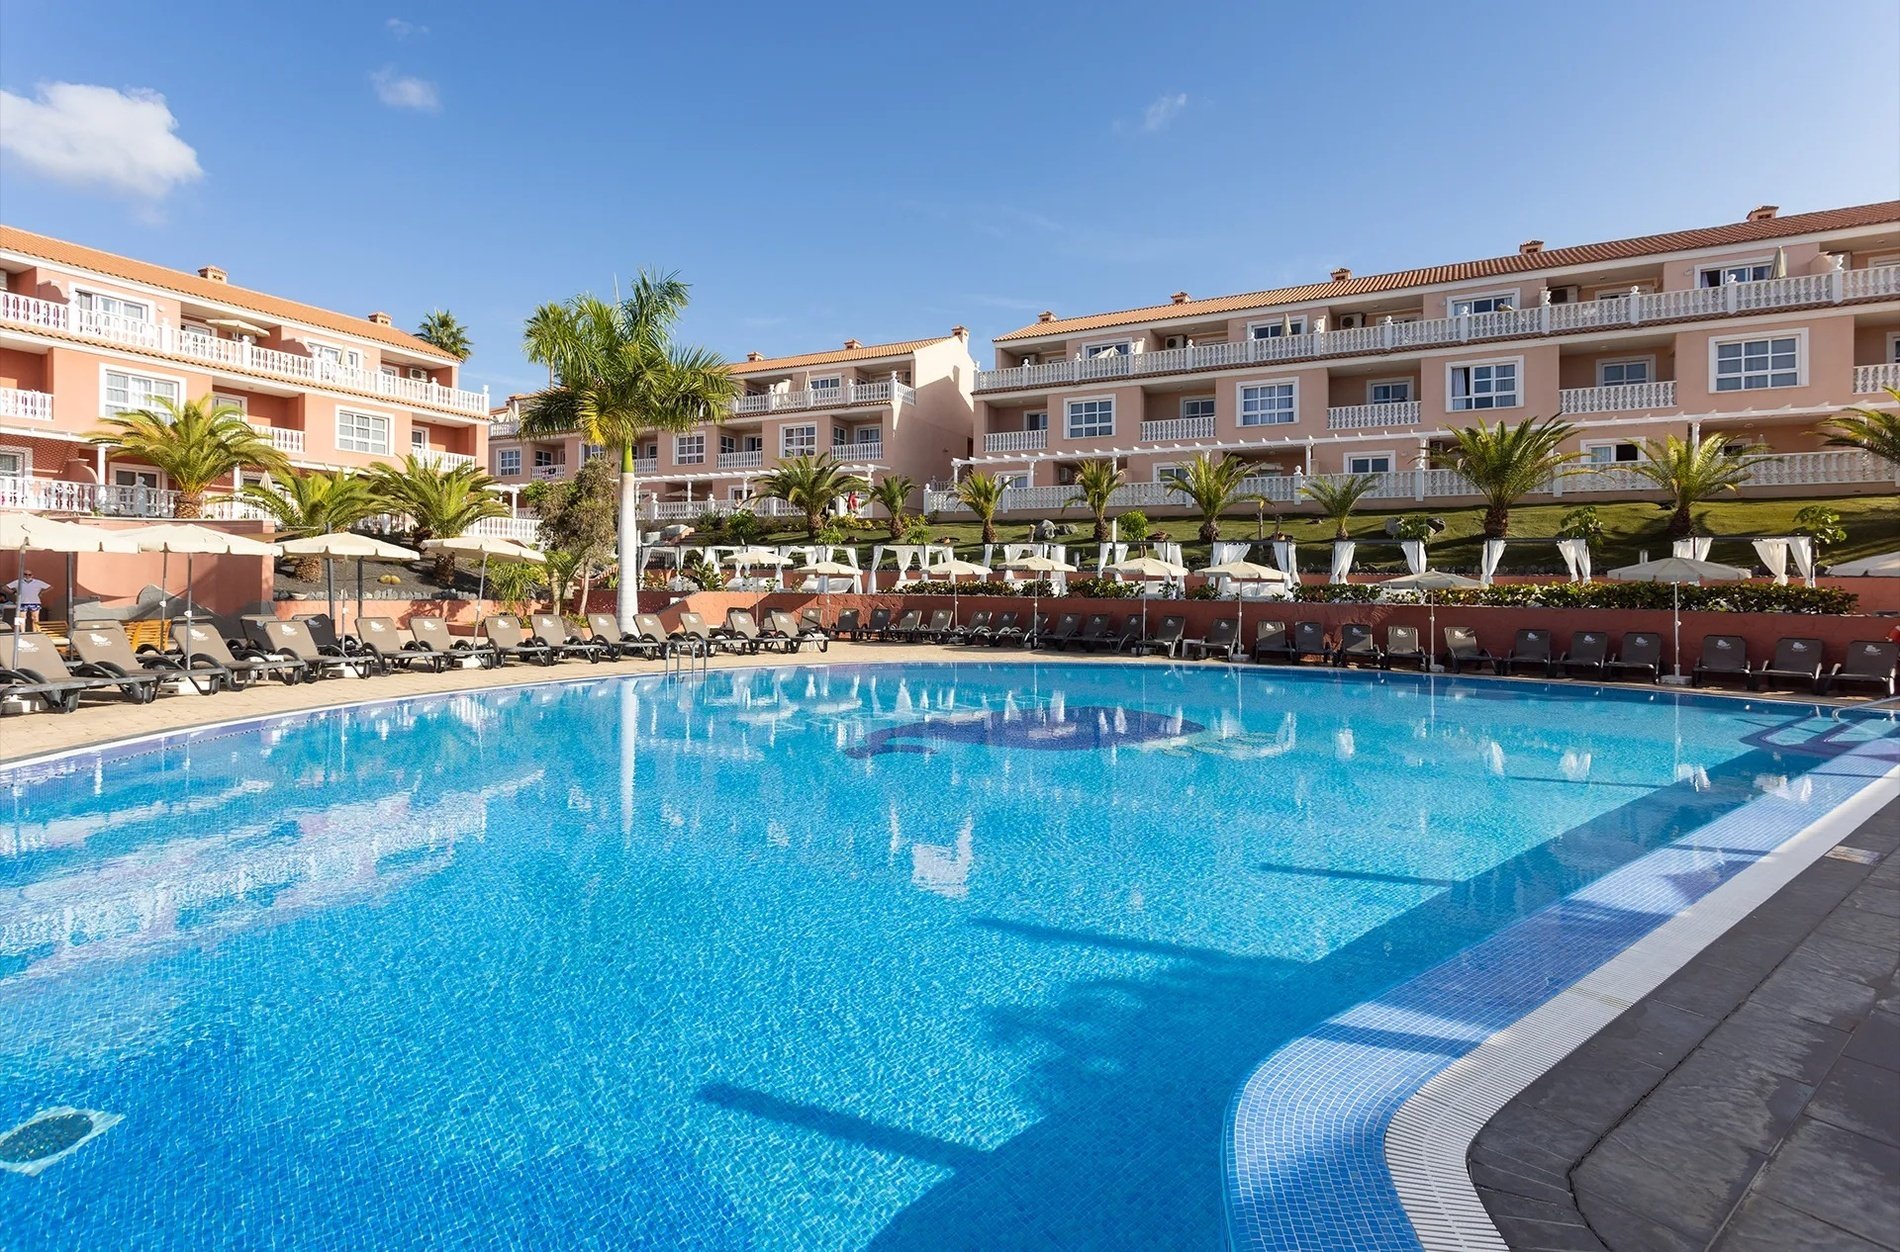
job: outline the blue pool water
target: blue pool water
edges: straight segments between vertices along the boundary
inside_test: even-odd
[[[0,1132],[55,1107],[99,1112],[104,1130],[36,1174],[0,1168],[0,1247],[1216,1248],[1223,1235],[1222,1125],[1237,1087],[1266,1054],[1297,1035],[1767,791],[1821,811],[1838,800],[1809,771],[1893,728],[1790,705],[1557,686],[1210,667],[962,664],[714,673],[701,681],[610,680],[370,705],[0,772]]]

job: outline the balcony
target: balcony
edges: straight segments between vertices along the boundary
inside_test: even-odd
[[[1566,414],[1575,414],[1672,410],[1676,408],[1676,384],[1674,380],[1560,390],[1560,410]]]
[[[1152,377],[1179,373],[1348,356],[1376,355],[1432,347],[1587,332],[1616,328],[1754,314],[1770,310],[1900,298],[1900,266],[1883,266],[1683,290],[1637,293],[1617,298],[1402,323],[1388,321],[1370,326],[1130,354],[1066,360],[977,372],[976,391],[1035,390],[1106,379]]]
[[[532,467],[530,475],[534,480],[558,480],[566,475],[567,468],[564,462],[542,465],[536,465]],[[650,467],[656,463],[650,461],[636,464],[643,464]]]
[[[1420,421],[1421,404],[1416,400],[1332,407],[1328,409],[1328,429],[1361,429],[1416,425]]]
[[[1048,432],[1045,428],[1031,430],[992,432],[984,435],[984,449],[986,453],[1002,453],[1041,450],[1047,448]]]
[[[0,388],[0,419],[51,422],[53,415],[53,397],[49,394],[36,391]]]
[[[62,333],[89,339],[307,383],[326,384],[444,410],[470,414],[486,414],[489,408],[488,394],[440,386],[434,382],[394,376],[257,346],[244,341],[215,338],[160,322],[110,315],[13,293],[0,293],[0,323]]]
[[[1900,363],[1855,366],[1853,385],[1855,394],[1877,394],[1888,388],[1900,388]]]
[[[295,428],[286,428],[252,423],[253,429],[261,436],[268,440],[272,447],[287,454],[303,454],[306,447],[304,430]]]
[[[38,512],[90,514],[115,517],[172,518],[177,496],[173,491],[139,487],[117,486],[28,477],[0,477],[0,509],[20,509]]]
[[[636,457],[634,463],[634,473],[639,474],[649,475],[657,473],[658,463],[657,457],[650,458]]]
[[[858,441],[833,445],[830,451],[834,460],[846,464],[875,464],[881,462],[883,455],[883,445],[881,440],[874,441]]]
[[[512,539],[533,546],[538,544],[540,518],[531,517],[497,517],[482,519],[471,525],[466,533],[474,536]]]
[[[491,418],[489,425],[489,436],[491,440],[517,437],[520,432],[521,423],[519,418]]]
[[[450,470],[465,466],[475,466],[477,462],[475,456],[438,450],[422,449],[415,452],[416,459],[423,464],[438,469]]]
[[[1193,417],[1145,421],[1141,422],[1141,439],[1145,442],[1172,442],[1213,438],[1215,434],[1215,419],[1211,417]]]
[[[742,395],[735,399],[730,410],[734,417],[803,410],[822,410],[895,401],[905,404],[914,402],[915,390],[893,379],[872,383],[848,382],[839,387]]]
[[[717,464],[718,469],[749,470],[762,468],[764,457],[763,449],[748,450],[718,453]]]

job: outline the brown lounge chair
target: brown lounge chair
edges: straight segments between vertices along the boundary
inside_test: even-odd
[[[244,687],[254,679],[275,677],[287,685],[294,685],[305,678],[306,668],[301,661],[279,657],[239,640],[225,640],[208,620],[192,622],[173,621],[171,632],[176,651],[191,665],[202,658],[223,669],[228,675],[228,685],[235,689]]]
[[[994,615],[992,611],[980,610],[973,614],[968,622],[953,628],[945,642],[967,645],[986,640],[989,633]]]
[[[47,636],[32,632],[22,632],[0,637],[0,656],[5,658],[4,670],[0,670],[0,684],[11,685],[14,694],[36,694],[58,711],[71,711],[84,695],[110,691],[135,704],[148,704],[156,697],[160,676],[150,672],[118,673],[111,667],[84,662],[72,663],[63,658]],[[30,693],[20,688],[39,688]]]
[[[761,629],[751,613],[745,610],[729,609],[723,626],[714,630],[714,638],[731,650],[754,654],[765,648],[789,653],[791,649],[781,632],[774,629]]]
[[[750,650],[750,645],[744,641],[710,629],[700,614],[690,611],[682,611],[680,615],[680,627],[671,634],[676,647],[682,645],[697,649],[709,655],[717,651],[741,652]]]
[[[449,630],[446,620],[440,617],[412,615],[409,625],[410,632],[417,645],[447,655],[459,662],[463,658],[474,657],[482,668],[494,668],[503,664],[500,654],[483,641],[453,635]]]
[[[1726,635],[1710,635],[1703,639],[1701,658],[1691,672],[1692,685],[1700,687],[1704,678],[1733,678],[1748,681],[1750,669],[1747,659],[1745,640],[1738,636]]]
[[[1112,651],[1119,652],[1139,648],[1146,642],[1141,613],[1131,613],[1126,616],[1121,632],[1112,642]]]
[[[617,619],[612,613],[598,612],[585,615],[594,642],[614,649],[620,656],[652,658],[660,656],[666,646],[663,628],[657,642],[638,632],[623,632],[618,627]],[[636,628],[640,625],[636,616]]]
[[[77,623],[70,632],[72,650],[80,661],[109,673],[128,674],[147,672],[157,674],[162,682],[168,679],[185,679],[201,694],[213,694],[228,687],[229,672],[206,657],[200,657],[188,666],[182,657],[169,655],[151,646],[135,653],[120,622],[112,619]]]
[[[768,620],[772,628],[785,642],[787,653],[794,653],[804,646],[811,646],[822,652],[828,652],[829,635],[823,631],[809,632],[802,630],[798,621],[788,611],[774,610],[769,613]]]
[[[1253,657],[1256,662],[1265,662],[1271,658],[1290,662],[1294,660],[1294,651],[1288,635],[1286,623],[1282,621],[1264,621],[1257,624],[1255,643],[1253,647]]]
[[[654,655],[662,658],[672,655],[676,643],[656,613],[640,613],[635,616],[634,622],[636,635],[643,644],[652,645]]]
[[[1297,663],[1313,658],[1325,662],[1332,660],[1333,650],[1327,641],[1324,624],[1319,622],[1302,621],[1293,623],[1291,650],[1293,660]]]
[[[1445,626],[1443,632],[1446,647],[1445,662],[1453,674],[1462,673],[1467,664],[1482,667],[1487,664],[1494,664],[1496,659],[1479,645],[1475,632],[1472,628],[1463,626]]]
[[[1663,647],[1662,637],[1659,633],[1638,631],[1624,634],[1616,657],[1605,663],[1607,677],[1620,678],[1626,670],[1639,675],[1646,672],[1652,682],[1659,682]]]
[[[1047,649],[1062,649],[1066,644],[1079,630],[1081,623],[1080,614],[1061,614],[1054,626],[1037,637],[1036,646]]]
[[[374,659],[367,655],[344,656],[334,649],[326,650],[317,643],[305,622],[296,619],[281,620],[269,615],[247,615],[241,619],[247,634],[256,646],[277,656],[303,662],[306,678],[337,676],[366,677],[375,667]]]
[[[1231,660],[1239,650],[1239,624],[1237,620],[1223,616],[1214,620],[1201,638],[1186,640],[1183,645],[1183,654],[1187,659],[1198,660],[1213,658]]]
[[[1515,666],[1527,666],[1539,668],[1547,677],[1552,673],[1554,663],[1563,660],[1561,656],[1553,657],[1551,651],[1551,636],[1548,630],[1529,628],[1516,631],[1510,652],[1496,659],[1495,669],[1500,676],[1509,676]]]
[[[894,620],[877,632],[877,636],[881,641],[914,642],[922,630],[922,611],[917,609],[906,609]]]
[[[1400,663],[1412,664],[1423,670],[1427,663],[1427,657],[1420,644],[1418,629],[1413,626],[1390,625],[1387,629],[1387,642],[1383,651],[1384,668],[1389,669]]]
[[[1185,617],[1181,615],[1167,615],[1161,622],[1152,635],[1136,644],[1130,646],[1131,651],[1139,651],[1141,655],[1161,653],[1173,658],[1179,655],[1184,645]]]
[[[861,618],[860,611],[854,608],[841,611],[832,628],[832,632],[835,637],[854,641],[859,638],[863,628],[860,624]]]
[[[532,638],[546,644],[562,657],[580,656],[593,664],[616,659],[619,654],[617,647],[579,636],[572,631],[563,617],[555,613],[539,612],[530,614],[530,624],[533,631]]]
[[[441,673],[453,659],[450,655],[420,644],[412,638],[404,640],[400,626],[392,619],[383,617],[363,617],[356,621],[358,637],[364,649],[377,659],[385,672],[392,667],[410,671],[419,665],[432,672]]]
[[[1372,627],[1363,623],[1344,623],[1341,628],[1340,642],[1334,656],[1335,664],[1340,667],[1347,667],[1354,663],[1368,664],[1381,668],[1388,668],[1383,654],[1376,643]]]
[[[1601,631],[1576,631],[1571,638],[1571,646],[1561,659],[1552,663],[1550,671],[1553,675],[1561,674],[1577,678],[1577,670],[1583,670],[1589,676],[1600,678],[1605,676],[1608,662],[1609,634]]]
[[[932,612],[929,622],[923,627],[912,632],[914,641],[941,643],[954,626],[954,612],[949,609],[939,609]]]
[[[484,618],[480,624],[480,635],[490,649],[504,661],[511,658],[551,667],[559,658],[553,648],[533,641],[513,614],[496,614]]]
[[[1080,630],[1063,642],[1062,646],[1065,651],[1071,645],[1084,650],[1093,651],[1098,647],[1111,647],[1114,641],[1109,634],[1111,619],[1109,614],[1091,614],[1085,620]]]
[[[1771,658],[1748,675],[1749,690],[1760,691],[1772,680],[1783,680],[1790,684],[1804,686],[1816,695],[1822,691],[1823,646],[1820,640],[1809,638],[1780,638],[1777,642]]]
[[[1891,642],[1856,640],[1847,645],[1845,660],[1835,665],[1825,680],[1823,690],[1830,691],[1837,684],[1872,686],[1877,695],[1892,698],[1896,690],[1896,666],[1900,659],[1900,648]]]

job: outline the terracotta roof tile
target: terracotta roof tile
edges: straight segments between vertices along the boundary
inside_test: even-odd
[[[1585,264],[1610,262],[1701,248],[1731,245],[1853,227],[1900,223],[1900,200],[1865,205],[1525,253],[1412,270],[1175,303],[1171,302],[1114,312],[1035,323],[996,337],[998,343],[1190,316],[1223,314],[1273,305],[1309,302]]]
[[[840,364],[902,355],[946,341],[953,336],[941,336],[932,338],[856,347],[779,357],[766,358],[756,361],[742,360],[730,363],[731,372],[741,375],[788,370],[816,365]]]
[[[78,268],[171,291],[195,299],[231,305],[270,318],[284,319],[328,330],[358,336],[449,363],[456,363],[455,357],[400,329],[226,283],[0,224],[0,249],[27,255],[60,266]]]

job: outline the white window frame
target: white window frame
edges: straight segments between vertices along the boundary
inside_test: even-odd
[[[787,424],[780,428],[780,457],[793,457],[801,455],[817,456],[820,450],[817,437],[818,429],[816,423]],[[794,431],[799,432],[808,432],[809,444],[803,437],[799,441],[799,446],[795,451],[791,438]]]
[[[1046,432],[1049,428],[1049,415],[1047,410],[1030,410],[1023,413],[1023,427],[1024,431],[1041,430]],[[1041,418],[1040,423],[1036,424],[1031,419]]]
[[[1646,376],[1644,383],[1656,382],[1656,357],[1652,355],[1634,355],[1625,357],[1605,358],[1597,361],[1595,371],[1596,381],[1595,385],[1599,387],[1623,385],[1632,385],[1628,383],[1609,383],[1604,381],[1604,369],[1609,366],[1627,366],[1631,364],[1641,364],[1645,366]]]
[[[836,391],[841,395],[843,391],[843,377],[839,374],[808,377],[806,390],[811,392],[824,391]]]
[[[1175,462],[1159,462],[1153,466],[1153,482],[1158,483],[1164,483],[1178,479],[1182,476],[1183,463]]]
[[[676,465],[697,464],[705,464],[707,457],[706,437],[704,432],[678,433],[674,438],[673,460]],[[696,449],[688,449],[689,443],[696,443]]]
[[[1863,268],[1874,268],[1894,266],[1900,266],[1900,252],[1870,255],[1863,261]]]
[[[1790,387],[1800,388],[1807,385],[1809,364],[1808,337],[1806,328],[1758,331],[1710,338],[1708,346],[1708,390],[1711,395],[1729,395],[1764,390],[1781,390]],[[1717,372],[1719,348],[1724,345],[1777,339],[1793,339],[1795,343],[1795,381],[1790,384],[1773,384],[1767,387],[1718,390],[1718,377]]]
[[[1486,412],[1495,410],[1520,408],[1524,405],[1525,379],[1524,356],[1515,356],[1446,362],[1444,403],[1448,412]],[[1455,370],[1502,366],[1514,366],[1514,387],[1511,403],[1482,406],[1467,404],[1461,407],[1457,404],[1453,386],[1453,378]]]
[[[1592,288],[1591,301],[1597,301],[1629,297],[1633,288],[1640,294],[1654,293],[1655,285],[1651,282],[1644,281],[1610,285]]]
[[[409,429],[409,446],[411,451],[417,453],[425,453],[429,451],[428,430],[426,426],[418,424],[412,422]]]
[[[1497,311],[1495,308],[1481,311],[1474,311],[1467,307],[1462,313],[1458,310],[1460,305],[1468,306],[1481,301],[1505,301],[1515,310],[1524,308],[1520,297],[1522,289],[1500,289],[1491,291],[1475,292],[1448,297],[1447,316],[1475,316]]]
[[[212,404],[214,408],[227,405],[236,409],[239,413],[248,417],[248,397],[243,395],[215,391],[211,393]]]
[[[1260,340],[1306,334],[1310,323],[1307,314],[1302,314],[1250,321],[1247,325],[1247,339],[1252,340]],[[1290,328],[1283,333],[1281,327],[1290,323]]]
[[[109,465],[107,471],[108,486],[130,488],[144,488],[150,490],[167,490],[169,486],[169,477],[165,472],[145,463],[121,463]],[[141,483],[118,483],[117,476],[122,473],[152,477],[155,481],[155,486],[148,487]]]
[[[1179,417],[1183,420],[1192,420],[1198,418],[1214,419],[1217,415],[1217,396],[1209,395],[1183,396],[1180,402]],[[1203,405],[1207,406],[1206,413],[1190,413],[1187,408],[1191,405]]]
[[[518,476],[522,473],[521,448],[504,448],[496,450],[496,471],[498,475]],[[512,457],[512,466],[508,463]]]
[[[583,465],[594,458],[607,454],[607,445],[583,442],[580,446],[580,460]]]
[[[1297,425],[1300,415],[1300,380],[1296,377],[1284,377],[1242,381],[1235,384],[1235,421],[1238,426],[1245,429],[1273,426]],[[1248,421],[1247,394],[1249,388],[1290,387],[1290,419],[1283,422]]]
[[[368,409],[340,406],[335,410],[333,424],[337,449],[362,455],[389,456],[392,452],[396,420],[392,415]],[[358,448],[345,442],[344,421],[346,414],[352,417],[378,419],[384,423],[384,446],[378,449]]]
[[[1091,360],[1101,356],[1113,355],[1118,356],[1134,356],[1134,339],[1116,339],[1083,344],[1081,351],[1084,360]]]
[[[170,383],[176,388],[175,401],[180,404],[184,404],[186,393],[186,379],[182,376],[141,370],[110,364],[101,364],[99,379],[99,404],[102,415],[114,415],[135,411],[143,406],[134,403],[122,408],[109,408],[107,376],[111,374],[121,374],[130,379],[138,379],[148,383],[155,381]]]
[[[1886,337],[1886,363],[1895,364],[1900,364],[1900,331],[1888,333]],[[1896,260],[1895,264],[1900,264],[1900,260]]]
[[[1698,265],[1695,272],[1696,280],[1695,284],[1698,289],[1719,288],[1728,284],[1721,276],[1727,270],[1745,267],[1752,269],[1766,267],[1772,272],[1774,256],[1770,253],[1746,258],[1739,258]],[[1705,276],[1711,273],[1718,275],[1718,281],[1712,284],[1704,282]],[[1746,279],[1737,281],[1763,281],[1767,276],[1762,279]]]
[[[104,316],[117,316],[129,321],[136,321],[151,324],[155,321],[156,306],[149,298],[125,296],[113,291],[76,283],[73,288],[73,304],[78,308],[80,304],[78,297],[83,296],[92,301],[108,300],[122,307],[132,306],[143,310],[140,316],[129,316],[122,312],[106,312]]]
[[[1349,474],[1380,474],[1396,472],[1400,462],[1396,450],[1387,449],[1367,451],[1354,450],[1347,453],[1343,462],[1343,472]],[[1352,468],[1354,461],[1362,458],[1370,459],[1377,458],[1384,458],[1388,466],[1385,470]]]
[[[737,437],[729,433],[721,432],[718,437],[719,441],[718,447],[720,456],[736,453],[738,449]]]
[[[1064,437],[1070,439],[1114,438],[1117,419],[1116,403],[1114,395],[1072,396],[1064,401]],[[1106,430],[1091,429],[1083,434],[1077,432],[1074,410],[1077,406],[1106,404]]]
[[[1584,464],[1609,466],[1628,465],[1641,460],[1642,445],[1640,441],[1635,439],[1599,439],[1581,441],[1580,448]],[[1606,448],[1613,449],[1624,446],[1634,447],[1637,451],[1637,456],[1629,460],[1597,460],[1591,457],[1592,450]]]
[[[22,478],[31,477],[33,460],[31,448],[23,445],[0,445],[0,456],[16,456],[20,458],[20,467],[17,477]]]
[[[849,446],[859,446],[871,444],[881,444],[883,440],[883,434],[881,425],[865,425],[854,428],[851,432]]]
[[[998,471],[995,476],[1002,490],[1025,489],[1031,485],[1031,475],[1029,471],[1023,470]]]
[[[565,458],[561,449],[557,448],[538,446],[532,449],[532,466],[535,470],[564,466]]]
[[[1366,404],[1385,404],[1408,403],[1417,400],[1417,381],[1409,377],[1392,377],[1388,378],[1374,378],[1366,380]],[[1404,386],[1406,394],[1402,400],[1384,399],[1375,399],[1373,393],[1376,387]]]
[[[304,345],[310,352],[313,362],[359,371],[363,369],[363,354],[360,349],[319,339],[304,339]],[[331,361],[320,353],[320,349],[338,353],[338,360]]]

